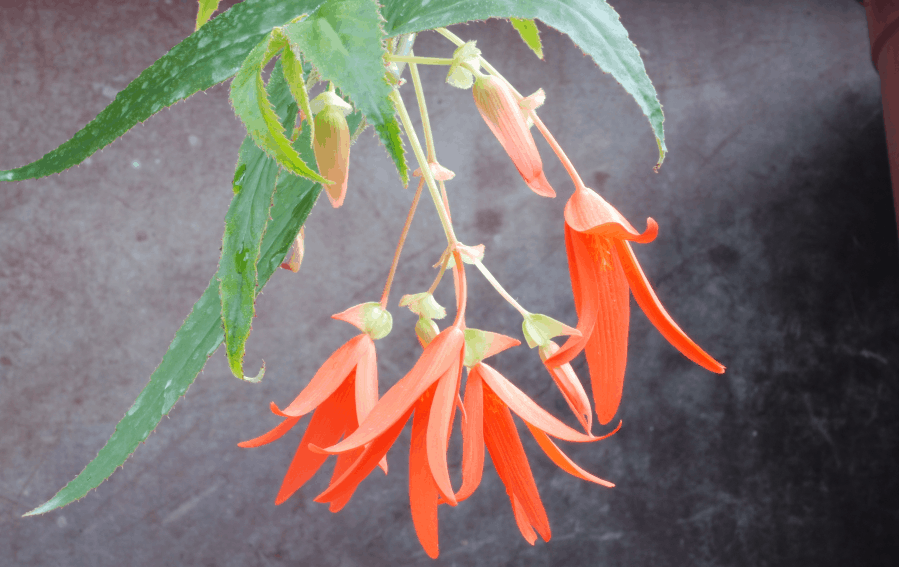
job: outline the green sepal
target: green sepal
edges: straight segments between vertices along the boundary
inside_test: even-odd
[[[404,295],[399,302],[399,306],[404,307],[408,307],[410,311],[426,319],[443,319],[446,315],[446,309],[438,303],[431,293],[425,292],[416,294]]]
[[[520,344],[520,342],[504,335],[477,329],[467,328],[464,332],[465,349],[464,352],[463,363],[466,367],[471,368],[485,359],[511,347]]]
[[[524,317],[522,325],[522,330],[527,343],[530,348],[538,346],[545,349],[552,338],[563,335],[580,335],[579,331],[560,322],[546,315],[530,313]]]
[[[510,20],[512,25],[518,32],[522,39],[542,61],[543,55],[542,43],[539,36],[539,31],[534,20],[530,19],[511,18]]]

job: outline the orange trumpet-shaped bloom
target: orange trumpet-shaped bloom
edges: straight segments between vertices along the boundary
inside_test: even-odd
[[[378,394],[376,354],[373,338],[365,332],[351,339],[331,355],[314,375],[310,382],[290,405],[282,411],[272,402],[271,411],[285,419],[271,431],[257,438],[239,443],[239,447],[257,447],[276,441],[295,426],[302,416],[314,412],[301,440],[274,503],[283,503],[314,475],[328,457],[310,450],[309,445],[330,445],[356,429],[377,402]],[[339,456],[331,479],[338,478],[364,450],[360,449]],[[336,512],[343,507],[352,495],[352,490],[341,499],[331,502],[331,510]],[[355,308],[332,317],[355,323]],[[387,473],[386,459],[381,459],[378,464]]]
[[[585,352],[590,373],[597,416],[601,424],[606,424],[614,417],[621,399],[626,362],[629,319],[629,290],[651,322],[671,344],[692,361],[715,373],[723,373],[725,368],[691,340],[670,317],[653,290],[634,254],[629,242],[648,243],[656,237],[659,227],[652,218],[647,219],[647,229],[641,234],[613,207],[592,190],[579,186],[565,206],[565,238],[575,306],[579,319],[577,328],[582,336],[571,336],[557,352],[546,360],[547,367],[562,365],[573,359],[581,350]]]
[[[489,453],[499,476],[506,488],[516,522],[524,538],[533,545],[538,534],[547,542],[551,536],[550,526],[511,413],[518,415],[523,420],[541,448],[553,462],[565,471],[579,478],[609,487],[614,485],[589,473],[578,466],[553,443],[549,436],[572,442],[591,442],[603,439],[617,432],[618,428],[603,437],[582,434],[564,424],[542,408],[493,368],[481,362],[469,369],[464,400],[462,486],[455,496],[459,502],[471,495],[480,483],[484,464],[485,448]]]
[[[546,197],[555,197],[555,192],[544,175],[542,161],[516,96],[504,81],[495,77],[483,75],[477,78],[472,89],[475,103],[481,115],[510,158],[529,187],[537,194]]]

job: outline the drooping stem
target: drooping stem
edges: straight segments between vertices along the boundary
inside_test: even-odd
[[[438,273],[435,279],[432,284],[429,288],[427,294],[433,294],[442,278],[445,272],[448,263],[448,259],[447,255],[441,256],[440,268]]]
[[[424,94],[418,69],[416,64],[413,63],[409,65],[421,117],[428,155],[428,162],[436,162],[436,152]],[[451,223],[451,216],[445,184],[443,180],[438,180],[444,206],[446,210],[447,216]]]
[[[456,291],[457,305],[457,312],[453,326],[465,327],[465,312],[467,304],[467,283],[464,268],[464,263],[462,262],[461,255],[457,250],[453,250],[454,265],[453,272]]]
[[[387,59],[391,62],[400,62],[412,64],[413,63],[431,65],[444,65],[448,66],[453,64],[453,59],[449,58],[423,57],[411,55],[407,56],[388,54]]]
[[[421,169],[422,175],[427,185],[445,233],[448,243],[453,246],[458,242],[454,233],[452,226],[442,202],[442,198],[414,128],[407,110],[398,91],[394,89],[391,96],[415,155]]]
[[[530,110],[529,115],[532,120],[551,147],[570,176],[576,188],[580,189],[585,187],[583,182],[570,160],[556,140],[534,110]]]
[[[386,309],[390,291],[394,278],[398,264],[399,258],[420,198],[424,184],[424,178],[419,183],[410,208],[394,255],[393,260],[380,302],[381,309]]]
[[[583,182],[564,151],[539,117],[534,110],[529,110],[529,116],[547,141],[570,176],[577,189],[585,187]],[[480,57],[479,62],[488,72],[504,82],[510,87],[515,95],[520,99],[525,98],[515,88],[512,84],[508,81],[484,58]],[[462,46],[465,42],[460,38],[444,28],[438,28],[436,31],[458,46]]]
[[[492,274],[483,264],[480,260],[476,260],[474,264],[482,274],[498,293],[520,313],[523,317],[531,314],[519,304],[504,288]]]

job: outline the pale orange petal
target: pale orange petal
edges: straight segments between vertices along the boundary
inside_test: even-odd
[[[484,393],[485,416],[484,427],[485,444],[500,478],[505,486],[510,498],[518,498],[529,524],[533,526],[545,541],[549,541],[551,534],[548,518],[539,496],[535,482],[516,428],[508,409],[501,400],[485,388]]]
[[[389,429],[406,414],[418,399],[458,358],[464,344],[464,333],[456,326],[445,329],[430,343],[414,366],[407,375],[391,387],[372,409],[369,414],[356,431],[334,446],[322,449],[330,453],[339,453],[365,445]]]
[[[288,417],[277,426],[270,431],[256,438],[238,443],[238,446],[244,448],[252,448],[262,446],[272,442],[278,439],[288,432],[298,421],[300,417]]]
[[[566,224],[578,232],[585,233],[617,239],[631,240],[642,243],[651,242],[656,236],[659,228],[653,219],[647,219],[647,229],[642,233],[636,230],[617,210],[591,189],[579,187],[566,204],[564,213]]]
[[[638,304],[651,322],[670,343],[689,359],[710,371],[719,374],[725,372],[725,367],[710,356],[685,334],[673,320],[664,308],[651,286],[628,243],[621,241],[616,241],[615,246],[630,288]]]
[[[326,460],[328,456],[311,452],[308,444],[330,444],[338,441],[353,421],[352,413],[352,382],[347,382],[316,409],[299,444],[292,461],[287,471],[275,501],[276,505],[283,503],[312,477]]]
[[[599,478],[587,472],[577,465],[564,453],[560,450],[544,432],[535,427],[527,423],[526,424],[541,448],[553,462],[563,470],[576,477],[585,480],[608,487],[614,487],[614,484]],[[617,432],[617,429],[611,433]]]
[[[364,447],[362,454],[338,479],[332,481],[328,488],[315,498],[315,502],[330,502],[340,500],[348,491],[352,492],[358,485],[378,464],[399,436],[412,413],[411,407],[406,413],[393,423],[376,439]],[[313,452],[325,452],[322,448],[315,446],[309,446]]]
[[[428,432],[430,428],[431,396],[429,391],[416,406],[413,420],[409,460],[409,486],[410,504],[414,528],[421,544],[428,555],[433,559],[439,555],[438,526],[438,487],[433,478],[428,457]]]
[[[481,363],[480,374],[491,395],[498,397],[502,402],[506,406],[526,422],[531,424],[557,438],[573,442],[592,442],[599,439],[591,435],[586,435],[571,428],[550,414],[494,369],[485,363]]]
[[[362,342],[364,346],[361,350],[356,370],[355,394],[356,406],[356,415],[359,423],[363,422],[376,403],[379,395],[378,384],[376,349],[373,341],[370,336],[366,335]]]
[[[427,457],[431,472],[441,496],[453,507],[457,504],[450,480],[446,455],[449,438],[449,424],[454,411],[455,401],[459,385],[459,373],[462,365],[454,365],[447,370],[437,383],[432,404],[430,408],[430,418],[427,425],[427,441],[426,445]]]
[[[611,255],[612,267],[608,270],[599,269],[595,271],[597,278],[595,283],[600,307],[594,328],[585,348],[585,353],[589,370],[597,416],[600,423],[604,425],[609,423],[615,415],[621,400],[626,369],[630,310],[630,297],[628,284],[617,253],[614,249]]]
[[[537,535],[529,521],[526,513],[521,503],[515,495],[510,495],[513,512],[516,523],[522,535],[531,545],[535,545],[537,539]]]
[[[550,368],[570,362],[574,358],[583,350],[593,330],[600,307],[596,284],[598,269],[583,236],[566,227],[566,242],[574,256],[569,256],[569,264],[574,263],[577,267],[576,271],[572,271],[572,288],[578,290],[575,294],[578,317],[577,329],[582,336],[573,335],[569,337],[559,350],[545,361],[546,366]]]
[[[476,490],[480,483],[482,476],[484,463],[483,404],[483,383],[479,373],[480,363],[469,370],[466,384],[464,404],[465,410],[465,418],[462,430],[463,440],[462,473],[462,485],[455,497],[458,502],[465,500]]]
[[[584,428],[585,432],[590,434],[592,426],[592,409],[585,390],[570,364],[568,363],[552,368],[547,367],[548,371],[574,414]],[[548,348],[548,355],[550,356],[559,350],[558,344],[550,340]],[[541,358],[544,352],[541,348]]]
[[[294,417],[304,415],[312,410],[321,403],[336,390],[353,370],[357,363],[359,354],[364,347],[364,341],[367,335],[361,334],[353,338],[342,346],[329,357],[312,378],[309,383],[291,404],[281,412]]]
[[[531,189],[540,196],[554,197],[555,193],[543,173],[543,165],[535,143],[516,99],[509,86],[503,80],[490,76],[477,79],[472,90],[477,108],[490,129],[512,160],[522,177]]]

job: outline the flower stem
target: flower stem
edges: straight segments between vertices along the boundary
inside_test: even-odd
[[[583,188],[584,185],[582,180],[567,156],[558,143],[534,110],[530,110],[529,115],[538,129],[547,141],[569,174],[576,188]],[[515,88],[511,83],[504,78],[487,60],[480,56],[479,62],[489,73],[495,76],[509,85],[513,92],[519,99],[524,98]],[[462,46],[465,42],[460,38],[444,28],[439,28],[434,31],[436,31],[458,46]]]
[[[440,268],[437,276],[429,288],[427,293],[433,294],[441,280],[446,270],[448,262],[448,255],[441,256]]]
[[[412,63],[430,65],[443,65],[450,66],[453,62],[453,58],[420,57],[412,55],[406,56],[388,54],[387,59],[391,62],[400,62],[412,64]]]
[[[425,140],[428,153],[428,162],[436,162],[436,154],[430,122],[420,77],[416,63],[409,63],[410,70],[416,95],[416,99],[420,110]],[[451,221],[451,216],[445,184],[443,180],[438,181],[444,206],[447,214],[447,218]]]
[[[394,256],[393,260],[380,302],[381,309],[386,309],[390,291],[398,265],[398,261],[406,238],[424,186],[424,178],[420,181],[404,224]]]
[[[479,259],[473,263],[499,294],[517,310],[523,317],[531,314],[519,304],[504,288],[492,274],[483,264]]]
[[[393,101],[422,172],[423,177],[427,185],[445,233],[448,243],[453,246],[458,242],[445,209],[442,205],[440,193],[414,128],[407,110],[398,91],[394,90],[390,96]]]

